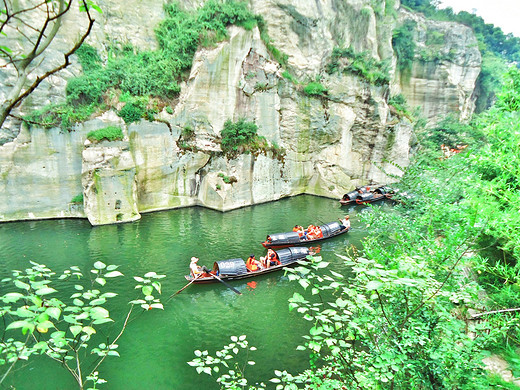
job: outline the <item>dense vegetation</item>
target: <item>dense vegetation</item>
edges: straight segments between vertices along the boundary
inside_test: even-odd
[[[326,72],[330,74],[341,72],[354,74],[366,80],[371,84],[378,85],[386,85],[390,82],[389,69],[389,64],[385,61],[379,61],[373,58],[370,54],[365,52],[359,53],[350,48],[341,48],[338,47],[334,48],[329,61],[326,67]]]
[[[227,26],[231,24],[239,25],[249,30],[257,24],[263,26],[262,37],[268,43],[269,39],[263,21],[251,13],[244,2],[209,0],[194,13],[184,11],[174,3],[164,5],[166,18],[160,22],[155,31],[159,50],[141,50],[130,45],[110,47],[105,64],[95,49],[84,44],[77,53],[84,72],[81,76],[69,80],[66,90],[67,103],[48,107],[27,117],[27,122],[50,127],[59,125],[67,130],[76,122],[85,120],[96,111],[102,111],[121,103],[125,104],[117,113],[128,123],[139,121],[142,117],[150,119],[180,93],[179,83],[190,70],[195,52],[199,45],[207,47],[227,38]],[[276,55],[283,59],[283,55],[276,51]],[[275,52],[274,47],[267,45]]]
[[[482,358],[497,352],[507,358],[515,377],[520,375],[520,361],[516,357],[520,348],[520,239],[517,234],[520,228],[520,169],[517,163],[520,157],[520,71],[513,66],[505,77],[506,82],[495,106],[469,125],[445,123],[420,135],[422,150],[396,186],[399,190],[394,213],[364,213],[364,221],[371,230],[361,249],[349,248],[344,255],[337,255],[351,267],[353,276],[338,275],[323,259],[315,258],[289,272],[289,277],[299,283],[303,290],[294,294],[288,306],[313,324],[301,348],[310,351],[309,369],[295,375],[279,369],[271,380],[280,389],[462,389],[517,388],[484,370]],[[221,388],[267,388],[264,384],[251,385],[242,368],[239,351],[252,349],[245,336],[232,338],[232,343],[214,355],[206,351],[199,351],[190,363],[200,373],[218,373]],[[448,157],[442,153],[440,145],[453,142],[469,144],[467,148]]]

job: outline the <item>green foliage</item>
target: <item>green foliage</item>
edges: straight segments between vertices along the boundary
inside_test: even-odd
[[[216,176],[221,177],[224,182],[224,183],[228,184],[232,184],[236,182],[238,182],[237,181],[236,177],[232,176],[227,176],[223,173],[220,173]]]
[[[295,76],[294,76],[289,72],[286,70],[282,73],[282,77],[283,77],[288,80],[292,83],[294,84],[298,84],[298,81]]]
[[[71,199],[70,203],[77,204],[83,204],[84,200],[84,196],[82,192]]]
[[[325,68],[327,73],[331,74],[339,72],[351,73],[359,76],[367,80],[370,84],[379,85],[387,85],[390,81],[388,61],[378,61],[369,54],[365,52],[363,53],[358,53],[349,47],[350,48],[334,48],[330,59]]]
[[[134,277],[140,284],[136,286],[139,293],[138,299],[131,301],[127,315],[122,317],[121,329],[116,337],[109,336],[108,325],[114,323],[107,308],[110,300],[119,294],[107,290],[113,279],[123,276],[116,265],[107,265],[97,260],[88,274],[93,276],[86,281],[78,266],[73,266],[66,270],[59,276],[45,265],[31,262],[31,267],[22,271],[14,270],[11,277],[2,280],[2,294],[0,298],[0,315],[5,326],[3,339],[0,343],[0,366],[6,365],[7,371],[0,379],[0,385],[19,361],[27,360],[36,355],[47,357],[57,362],[72,375],[80,390],[87,384],[92,383],[91,389],[107,381],[98,377],[98,369],[107,357],[119,355],[117,342],[126,329],[135,306],[145,309],[164,309],[156,295],[161,293],[161,283],[157,280],[165,276],[151,272],[142,277]],[[69,296],[60,293],[59,289],[70,282],[74,284],[75,292]],[[99,358],[91,366],[81,365],[92,354]]]
[[[244,118],[240,118],[237,122],[233,122],[229,119],[224,123],[224,127],[221,133],[222,141],[221,140],[222,150],[227,154],[231,154],[250,149],[258,138],[257,133],[258,126],[253,122],[249,122]]]
[[[36,125],[48,129],[48,128],[59,127],[64,130],[71,130],[75,123],[81,122],[89,119],[90,117],[99,107],[95,104],[87,105],[72,106],[68,104],[59,104],[57,105],[50,105],[38,110],[33,111],[32,113],[24,117],[24,121],[30,126]]]
[[[251,352],[256,351],[256,347],[252,346],[250,347],[245,335],[239,337],[235,336],[231,336],[231,343],[225,346],[220,351],[216,351],[215,356],[211,356],[207,350],[202,351],[198,350],[194,351],[195,358],[187,363],[191,366],[195,368],[198,374],[204,373],[209,375],[221,373],[217,380],[222,389],[245,389],[249,382],[245,376],[247,367],[256,363],[254,361],[241,359],[239,357],[240,352]],[[262,383],[259,388],[267,388]],[[228,372],[222,373],[225,369]]]
[[[140,121],[145,114],[147,110],[147,105],[148,99],[145,97],[136,97],[127,102],[123,107],[117,114],[128,124]]]
[[[269,36],[266,24],[261,15],[257,15],[256,18],[259,30],[260,30],[260,36],[271,56],[280,64],[285,67],[288,65],[288,55],[282,52],[273,45]]]
[[[502,91],[497,97],[497,101],[496,106],[500,111],[515,112],[520,111],[520,71],[517,67],[511,66],[505,75],[505,79]]]
[[[87,138],[91,141],[97,141],[106,140],[110,141],[119,140],[123,140],[124,136],[121,128],[113,126],[110,126],[93,131],[92,131],[87,134]]]
[[[415,54],[415,49],[416,47],[414,39],[414,31],[416,26],[415,22],[407,20],[400,26],[393,31],[392,38],[392,45],[397,56],[397,61],[398,69],[403,71],[406,70],[410,70],[412,65]]]
[[[77,55],[84,72],[92,71],[97,70],[101,68],[101,59],[96,49],[89,45],[84,43],[75,53]]]
[[[257,22],[257,18],[247,9],[247,4],[243,2],[210,0],[194,13],[185,12],[175,3],[164,5],[166,18],[157,25],[155,31],[159,49],[155,51],[141,51],[129,45],[109,48],[106,64],[102,64],[99,54],[94,48],[85,44],[76,52],[85,74],[68,81],[66,89],[67,99],[66,111],[81,112],[90,106],[90,113],[104,108],[103,103],[114,104],[107,96],[109,91],[116,96],[121,94],[127,97],[127,103],[119,113],[127,123],[135,122],[143,118],[151,119],[156,110],[144,106],[142,98],[158,98],[167,100],[175,98],[180,92],[179,82],[185,77],[192,64],[194,54],[200,44],[210,46],[217,42],[227,38],[227,26],[234,23],[250,30]],[[54,125],[61,123],[63,128],[70,128],[72,124],[82,120],[82,116],[68,115],[67,120],[47,120]],[[45,117],[55,117],[54,113],[49,112]],[[128,100],[128,96],[133,96],[134,100]],[[271,45],[270,50],[275,51],[275,47]]]
[[[304,93],[310,96],[324,96],[326,95],[328,91],[327,90],[321,83],[317,82],[310,82],[303,89]]]
[[[335,269],[327,269],[339,259],[310,258],[308,262],[288,271],[290,280],[296,281],[305,291],[294,292],[289,308],[310,322],[310,329],[299,349],[310,351],[310,368],[295,375],[279,370],[271,380],[278,388],[339,389],[488,389],[492,387],[513,388],[500,379],[486,374],[481,359],[489,355],[489,350],[499,351],[506,359],[515,375],[519,374],[520,314],[516,309],[520,300],[520,213],[520,147],[520,116],[516,104],[518,71],[508,73],[497,106],[470,126],[447,122],[430,134],[431,144],[423,143],[423,150],[395,185],[396,190],[394,211],[390,212],[375,208],[363,214],[361,222],[372,232],[363,242],[363,247],[336,254],[348,267],[348,275],[341,274]],[[456,140],[472,141],[468,152],[440,159],[432,152],[438,150],[438,142]],[[241,377],[227,377],[231,381],[223,388],[237,388],[248,383]],[[197,360],[201,372],[211,371],[212,360]],[[478,321],[468,319],[474,311],[480,312]]]
[[[492,105],[494,96],[501,88],[500,81],[497,77],[502,74],[505,63],[513,63],[520,64],[520,38],[516,37],[511,34],[504,34],[500,28],[485,22],[480,16],[464,11],[458,13],[454,13],[452,8],[438,9],[436,0],[403,0],[401,4],[412,9],[423,13],[428,17],[433,19],[453,21],[461,23],[472,28],[478,40],[483,59],[482,70],[477,81],[478,91],[477,112],[481,112]]]

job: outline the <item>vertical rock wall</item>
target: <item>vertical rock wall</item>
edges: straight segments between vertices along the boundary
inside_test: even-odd
[[[444,113],[454,112],[462,117],[471,112],[471,91],[478,67],[478,59],[469,46],[474,40],[463,26],[458,33],[450,23],[437,22],[426,29],[454,30],[445,46],[458,51],[460,58],[450,62],[418,60],[413,66],[409,83],[398,73],[390,86],[374,86],[361,77],[350,74],[328,74],[323,70],[334,47],[353,47],[357,52],[366,51],[377,60],[387,59],[395,66],[390,36],[397,20],[364,0],[293,1],[250,0],[252,11],[263,15],[273,45],[289,56],[289,66],[285,69],[272,59],[256,28],[250,31],[230,26],[228,40],[211,49],[203,48],[196,53],[189,78],[183,86],[173,114],[162,112],[154,122],[143,121],[127,126],[112,112],[78,126],[71,133],[58,130],[24,129],[0,147],[0,221],[57,217],[87,217],[94,225],[137,220],[142,212],[198,205],[223,211],[303,193],[338,198],[356,185],[389,182],[392,175],[401,173],[395,166],[407,166],[414,137],[411,122],[396,115],[387,103],[389,95],[403,91],[411,105],[420,104],[431,120]],[[105,0],[103,17],[93,37],[95,46],[102,50],[106,33],[112,41],[123,42],[126,36],[141,45],[153,47],[150,28],[133,35],[139,14],[131,25],[118,0]],[[232,157],[223,155],[220,146],[220,135],[225,121],[240,118],[256,122],[260,136],[265,137],[271,149]],[[93,144],[84,141],[88,132],[109,125],[121,126],[126,140]],[[303,86],[317,79],[328,91],[322,96],[308,96]],[[159,17],[163,5],[154,2],[147,11]],[[71,199],[83,192],[85,205],[71,204]],[[420,26],[416,35],[419,43],[428,39]],[[419,16],[400,13],[399,18],[418,17],[418,27],[425,23]],[[182,135],[188,127],[194,132],[189,140]],[[283,77],[284,70],[289,70],[296,81]]]

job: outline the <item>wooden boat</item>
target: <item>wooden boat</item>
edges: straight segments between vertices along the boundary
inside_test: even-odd
[[[393,194],[393,190],[386,186],[374,187],[366,186],[358,187],[354,190],[344,195],[340,201],[341,205],[361,204],[372,203],[380,200],[387,199],[391,199]]]
[[[341,234],[346,233],[349,229],[346,228],[338,222],[331,222],[320,226],[323,236],[315,239],[305,239],[296,232],[279,233],[267,235],[266,241],[261,244],[266,248],[279,248],[296,245],[303,245],[310,244],[337,236]]]
[[[241,258],[236,258],[214,262],[212,270],[208,273],[203,274],[197,278],[194,278],[190,275],[184,275],[187,280],[194,283],[211,283],[219,281],[228,281],[249,278],[277,271],[306,258],[311,253],[308,247],[290,247],[274,251],[281,264],[260,269],[252,272],[247,269],[245,261]]]

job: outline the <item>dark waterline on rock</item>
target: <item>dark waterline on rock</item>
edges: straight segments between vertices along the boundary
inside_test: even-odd
[[[112,280],[107,290],[120,294],[108,307],[115,324],[99,328],[112,335],[117,332],[127,308],[126,302],[135,298],[133,277],[150,271],[168,275],[163,281],[163,300],[185,285],[190,256],[196,256],[209,267],[217,260],[238,257],[247,258],[249,254],[264,255],[266,251],[260,244],[268,233],[288,231],[297,223],[305,226],[333,221],[349,212],[353,229],[347,234],[322,243],[320,255],[337,270],[345,271],[340,258],[334,254],[345,253],[345,248],[351,245],[358,246],[368,231],[359,223],[359,212],[370,212],[370,207],[341,207],[337,200],[304,195],[222,213],[199,207],[144,214],[141,220],[132,223],[92,227],[87,220],[67,219],[8,223],[0,225],[0,255],[4,264],[0,273],[1,277],[9,276],[10,270],[28,268],[30,260],[45,264],[58,274],[73,264],[79,266],[88,279],[88,271],[96,261],[119,265],[125,277]],[[186,362],[194,358],[193,350],[207,350],[211,353],[229,343],[229,336],[246,334],[250,343],[258,348],[246,360],[255,360],[257,364],[246,369],[249,379],[269,381],[275,369],[286,369],[292,373],[308,367],[308,353],[295,350],[304,341],[301,336],[312,326],[298,314],[288,310],[288,299],[301,288],[279,272],[231,284],[243,294],[238,296],[221,284],[193,285],[167,303],[164,311],[156,310],[144,313],[135,319],[119,342],[121,358],[109,358],[101,367],[99,376],[109,381],[102,389],[132,389],[143,388],[166,389],[218,389],[216,382],[205,374],[198,375]],[[20,365],[8,382],[18,389],[71,389],[75,386],[68,373],[56,363],[44,358],[33,358],[24,368]],[[59,290],[69,297],[73,292],[73,282],[66,282]]]

